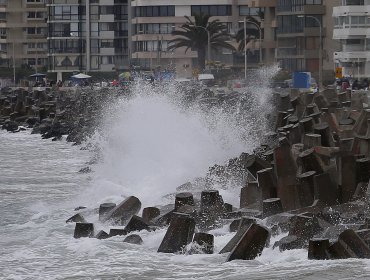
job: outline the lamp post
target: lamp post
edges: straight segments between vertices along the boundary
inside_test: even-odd
[[[313,16],[305,15],[307,16],[301,15],[299,15],[298,18],[303,18],[305,17],[314,19],[319,25],[320,29],[320,39],[319,56],[319,81],[318,86],[319,88],[322,87],[322,50],[323,46],[322,41],[322,25],[320,21],[317,17]]]
[[[243,21],[239,21],[242,22],[243,22],[244,34],[244,77],[246,80],[247,72],[247,50],[246,45],[247,47],[246,36],[247,38],[246,29],[247,23],[254,25],[258,30],[259,32],[259,62],[261,66],[262,64],[262,42],[261,44],[262,38],[262,31],[260,26],[254,22],[253,22],[249,20],[245,17]]]
[[[208,64],[210,63],[211,59],[211,45],[210,34],[209,30],[202,26],[194,25],[188,25],[192,27],[200,28],[204,29],[207,33],[207,41],[208,41],[207,45],[208,49],[207,52],[207,56]]]

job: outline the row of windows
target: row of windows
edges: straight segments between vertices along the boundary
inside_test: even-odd
[[[143,6],[139,7],[135,7],[135,16],[138,17],[154,17],[171,16],[175,16],[175,6]]]
[[[170,34],[175,28],[175,24],[173,23],[165,23],[159,24],[156,23],[152,24],[136,24],[134,27],[134,34]]]
[[[168,41],[159,40],[155,40],[153,41],[139,41],[135,42],[135,50],[138,51],[167,51],[168,45]]]
[[[264,8],[256,8],[245,6],[239,6],[239,15],[242,16],[258,16],[262,14],[260,13],[264,13]]]
[[[360,27],[364,27],[364,25],[366,25],[370,24],[370,19],[366,16],[342,16],[338,17],[335,17],[334,20],[334,28],[349,28],[349,27],[353,28]]]
[[[200,13],[206,14],[212,16],[231,16],[232,11],[231,6],[232,5],[192,5],[191,8],[191,16],[193,16],[197,14],[202,14]]]
[[[277,11],[287,11],[292,12],[299,11],[303,11],[304,5],[322,5],[322,0],[278,0],[277,7]]]
[[[287,16],[279,16],[277,17],[278,23],[278,27],[277,32],[280,33],[302,33],[305,26],[306,27],[320,27],[319,23],[313,18],[308,16],[307,14],[305,18],[299,18],[295,15],[291,15]],[[322,23],[322,19],[321,15],[316,15],[312,16],[315,17],[321,23]]]
[[[29,18],[37,18],[41,19],[46,17],[45,16],[44,12],[28,12],[27,17],[27,18],[31,19]]]

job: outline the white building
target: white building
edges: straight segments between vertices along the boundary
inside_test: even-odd
[[[334,53],[334,59],[336,66],[343,67],[343,75],[358,78],[370,77],[370,0],[342,0],[342,5],[333,8],[334,26],[333,35],[333,39],[341,41],[341,50]]]

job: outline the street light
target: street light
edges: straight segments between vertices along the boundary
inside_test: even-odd
[[[207,54],[208,66],[211,60],[211,47],[210,34],[209,30],[202,26],[194,25],[188,25],[191,27],[201,28],[205,30],[207,32],[208,46],[207,45],[208,49]]]
[[[244,68],[244,77],[246,80],[247,72],[247,50],[246,45],[247,47],[246,38],[246,27],[247,23],[254,25],[258,30],[259,32],[259,62],[261,66],[262,64],[262,31],[260,26],[256,23],[249,20],[245,17],[243,21],[239,21],[244,23],[244,27]]]
[[[320,29],[320,39],[319,56],[319,81],[318,86],[319,88],[322,87],[322,50],[323,46],[322,41],[322,25],[320,21],[317,17],[313,16],[306,15],[299,15],[296,17],[300,18],[304,18],[305,17],[314,19],[319,25]]]

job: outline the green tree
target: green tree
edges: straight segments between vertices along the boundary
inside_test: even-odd
[[[205,69],[206,52],[208,45],[208,37],[207,30],[210,35],[210,44],[212,49],[217,50],[220,48],[224,48],[234,50],[235,48],[230,44],[225,41],[230,40],[230,35],[228,34],[226,25],[218,20],[214,20],[210,21],[210,16],[202,13],[194,15],[194,22],[190,17],[186,16],[187,22],[180,27],[180,30],[176,30],[171,33],[177,38],[170,40],[169,50],[173,50],[182,47],[186,47],[185,51],[186,53],[189,49],[196,50],[198,54],[198,65],[200,69]]]
[[[256,39],[259,38],[259,30],[257,27],[261,28],[261,22],[254,17],[250,16],[246,16],[246,38],[244,38],[244,23],[243,25],[238,31],[235,37],[237,42],[239,43],[238,48],[239,52],[244,50],[244,46],[248,44],[252,39]],[[263,15],[262,12],[259,16],[262,21],[263,19]]]

